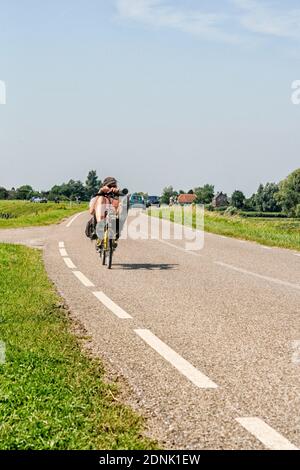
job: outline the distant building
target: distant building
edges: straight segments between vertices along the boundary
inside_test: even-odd
[[[178,204],[187,205],[191,204],[195,202],[197,196],[194,194],[180,194],[177,199]]]
[[[218,192],[216,196],[213,198],[212,203],[213,207],[217,208],[218,207],[223,207],[228,205],[229,203],[227,195],[221,192]]]

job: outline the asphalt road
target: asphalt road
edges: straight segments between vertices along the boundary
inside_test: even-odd
[[[102,266],[93,245],[83,234],[88,215],[84,213],[59,225],[50,227],[0,231],[0,240],[43,248],[47,271],[70,308],[73,317],[83,325],[90,339],[88,346],[123,383],[124,399],[147,417],[148,434],[156,438],[167,448],[200,449],[295,449],[300,447],[300,258],[297,252],[274,248],[269,249],[254,243],[241,241],[206,233],[203,250],[190,252],[185,250],[185,243],[180,240],[121,240],[114,256],[114,264],[111,272]]]

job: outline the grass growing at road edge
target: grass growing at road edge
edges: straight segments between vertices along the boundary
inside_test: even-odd
[[[0,367],[0,449],[35,449],[153,449],[155,444],[141,436],[142,421],[134,412],[114,399],[117,392],[115,385],[105,383],[103,370],[97,361],[89,359],[81,352],[76,338],[69,330],[70,322],[45,272],[40,252],[20,246],[0,244],[0,340],[6,345],[6,360]]]
[[[205,231],[230,237],[252,241],[265,245],[298,250],[300,251],[300,219],[281,219],[245,218],[237,216],[225,216],[217,213],[205,211],[204,220],[204,227]],[[154,216],[174,221],[175,215],[178,222],[178,213],[183,209],[180,207],[170,208],[169,207],[158,209],[151,209],[148,214]],[[193,228],[199,228],[195,214],[192,219],[188,217],[186,223],[193,226]]]

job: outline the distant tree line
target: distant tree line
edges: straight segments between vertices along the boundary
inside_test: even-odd
[[[274,213],[281,212],[291,217],[300,217],[300,168],[293,172],[286,178],[279,183],[274,183],[260,184],[256,192],[248,199],[241,190],[235,190],[232,195],[228,198],[228,206],[234,209],[246,211],[253,211]],[[41,197],[46,198],[51,201],[58,200],[77,200],[88,201],[99,189],[101,185],[101,180],[99,179],[95,170],[90,170],[85,183],[71,179],[68,183],[53,186],[49,191],[37,191],[29,185],[24,185],[17,188],[7,189],[0,186],[0,199],[10,199],[29,200],[34,197]],[[169,204],[170,198],[175,198],[182,194],[188,193],[196,196],[195,202],[204,205],[210,206],[215,195],[215,189],[213,184],[206,184],[203,186],[185,191],[181,189],[177,191],[171,186],[164,188],[161,200],[162,203]],[[146,197],[148,193],[140,193]]]
[[[95,170],[91,170],[88,174],[85,184],[78,180],[76,181],[72,179],[67,183],[64,183],[60,185],[54,185],[49,191],[37,191],[29,185],[24,185],[17,188],[13,188],[9,190],[3,187],[0,187],[0,199],[5,200],[13,199],[20,200],[29,200],[35,197],[39,197],[46,198],[51,201],[60,200],[62,201],[67,200],[74,200],[88,201],[96,193],[97,193],[101,185],[101,180],[99,179]]]
[[[272,213],[281,212],[291,217],[300,217],[300,169],[297,169],[286,178],[279,183],[272,183],[260,184],[256,192],[251,197],[247,198],[241,190],[235,190],[228,199],[228,206],[233,209],[247,211],[267,212]],[[170,198],[175,198],[182,194],[195,194],[196,198],[195,203],[207,205],[210,208],[215,195],[215,190],[214,185],[206,184],[204,186],[191,189],[187,191],[181,190],[177,191],[171,186],[165,187],[160,201],[165,204],[169,204]]]

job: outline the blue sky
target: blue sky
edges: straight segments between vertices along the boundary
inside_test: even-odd
[[[84,180],[89,169],[95,168],[100,176],[117,175],[121,184],[133,190],[141,190],[157,193],[166,185],[187,189],[207,183],[215,184],[216,189],[230,193],[235,189],[241,189],[247,194],[254,192],[260,182],[278,181],[299,166],[299,131],[300,107],[291,103],[291,83],[300,78],[300,2],[236,0],[211,1],[191,0],[55,0],[48,2],[33,0],[0,0],[0,80],[5,80],[7,89],[7,104],[0,106],[0,184],[9,187],[29,183],[41,190],[71,178]]]

